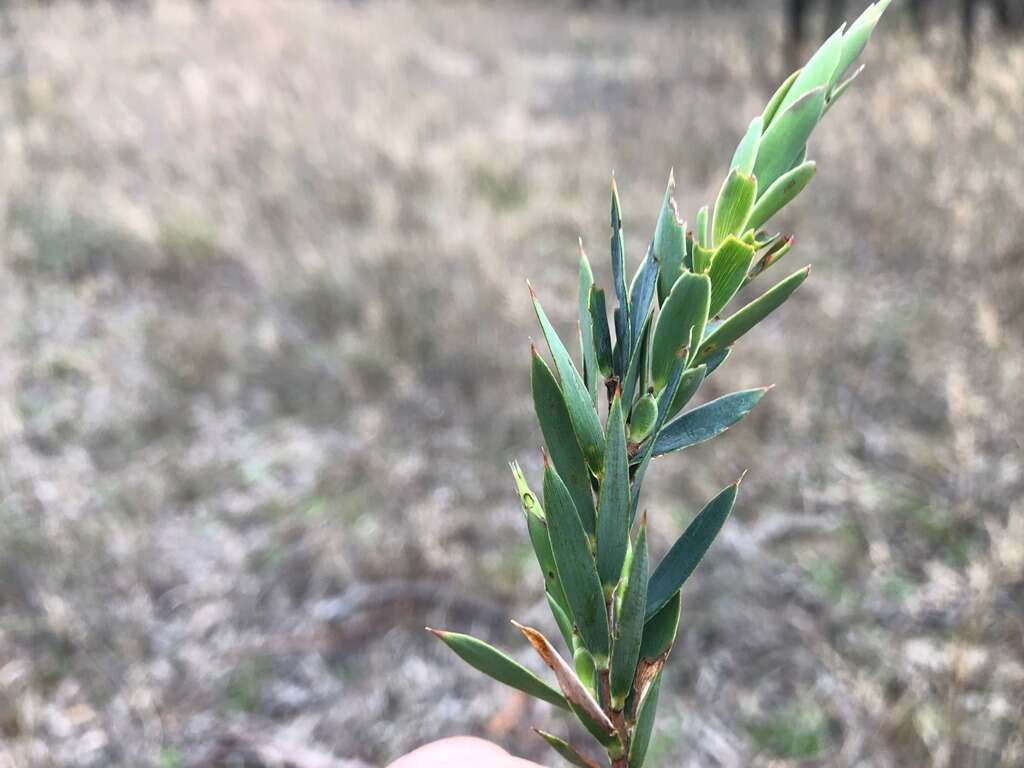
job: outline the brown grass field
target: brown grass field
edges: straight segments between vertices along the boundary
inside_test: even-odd
[[[524,282],[528,276],[565,332],[571,327],[576,235],[582,235],[605,283],[609,177],[614,168],[625,208],[627,245],[634,266],[650,238],[670,167],[675,167],[681,207],[690,217],[715,194],[736,141],[784,72],[776,3],[625,14],[610,6],[583,13],[567,3],[450,0],[216,0],[208,7],[158,0],[148,12],[67,2],[10,6],[0,52],[0,192],[4,205],[0,274],[0,767],[378,766],[430,738],[472,732],[554,765],[530,724],[565,734],[566,721],[466,668],[421,629],[426,624],[472,632],[535,663],[507,616],[551,627],[506,463],[517,457],[536,482],[540,439],[529,400],[528,339],[536,333]],[[812,278],[779,314],[744,340],[703,396],[769,383],[777,385],[751,416],[719,440],[655,464],[647,498],[658,557],[703,501],[748,468],[735,514],[685,590],[679,643],[669,670],[650,766],[821,766],[990,768],[1024,765],[1024,413],[1024,45],[984,31],[971,90],[955,91],[956,34],[939,25],[919,39],[895,11],[866,51],[867,72],[814,135],[818,177],[781,223],[799,242],[772,279],[812,262]]]

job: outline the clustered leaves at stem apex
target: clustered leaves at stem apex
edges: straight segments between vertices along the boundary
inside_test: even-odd
[[[614,768],[642,768],[651,736],[663,667],[674,643],[680,615],[681,587],[699,563],[732,510],[739,480],[708,502],[655,568],[649,562],[646,515],[636,522],[641,487],[650,459],[710,440],[737,422],[756,405],[768,388],[735,392],[679,414],[729,354],[734,343],[787,300],[806,278],[810,267],[798,270],[726,318],[719,316],[738,291],[779,261],[792,246],[793,238],[763,230],[764,225],[808,185],[816,168],[807,158],[807,142],[814,128],[861,70],[849,72],[890,0],[882,0],[869,7],[851,26],[838,29],[802,67],[785,81],[742,136],[716,202],[698,212],[694,231],[678,218],[671,174],[653,239],[628,284],[622,213],[614,177],[612,183],[610,246],[615,306],[609,326],[605,292],[597,286],[581,242],[578,298],[580,355],[575,361],[531,290],[534,308],[554,366],[549,367],[536,347],[532,347],[531,381],[535,408],[547,449],[544,457],[543,502],[531,489],[517,462],[511,465],[549,605],[573,663],[567,662],[538,630],[516,624],[556,677],[557,689],[488,644],[462,634],[433,631],[468,663],[503,683],[572,712],[603,747]],[[564,759],[583,768],[598,765],[561,737],[537,731]],[[602,427],[599,410],[602,388],[607,398],[607,417]]]

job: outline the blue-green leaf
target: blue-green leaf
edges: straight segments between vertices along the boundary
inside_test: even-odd
[[[522,471],[517,462],[511,462],[511,467],[528,527],[529,536],[539,565],[543,574],[546,592],[564,608],[566,604],[565,596],[559,580],[547,530],[546,520],[540,502],[529,487]]]
[[[719,324],[711,333],[706,336],[695,360],[703,362],[713,354],[729,346],[787,300],[806,278],[810,270],[809,266],[792,274]]]
[[[613,398],[607,421],[606,451],[604,465],[604,473],[600,486],[597,521],[597,567],[607,600],[620,577],[628,543],[630,512],[630,497],[629,470],[623,409],[620,395],[616,394]]]
[[[639,706],[628,758],[628,768],[643,768],[651,740],[660,691],[661,672],[654,679]]]
[[[629,360],[630,348],[629,307],[626,280],[625,248],[620,203],[616,182],[613,176],[612,181],[611,223],[612,232],[610,246],[614,289],[618,304],[616,311],[621,314],[622,330],[620,334],[618,319],[616,323],[616,347],[620,350],[619,367],[616,371],[621,377]]]
[[[670,176],[654,236],[654,254],[660,268],[658,287],[659,301],[664,302],[676,280],[682,272],[685,253],[685,224],[680,221],[675,201],[673,197],[675,188],[674,173],[670,172]]]
[[[705,205],[698,212],[696,219],[696,243],[707,249],[711,247],[710,238],[709,206]],[[698,269],[694,269],[694,271],[703,271]]]
[[[744,231],[755,201],[758,186],[755,178],[749,175],[743,175],[739,170],[733,170],[728,175],[721,189],[714,208],[711,246],[716,247],[730,235],[739,236]]]
[[[675,642],[678,630],[681,608],[681,596],[678,589],[662,607],[653,613],[646,611],[647,617],[645,622],[640,654],[640,658],[648,663],[652,663],[668,654]],[[650,584],[648,584],[648,594],[650,590]]]
[[[821,116],[825,105],[825,87],[818,87],[804,94],[785,110],[781,112],[763,136],[754,171],[760,188],[766,190],[781,176],[789,170],[805,150],[808,139]]]
[[[780,105],[799,75],[801,70],[797,70],[789,75],[786,79],[777,89],[771,98],[762,114],[763,129],[767,130],[770,126],[778,113]]]
[[[843,38],[842,49],[833,79],[833,86],[859,56],[865,47],[875,27],[883,14],[890,4],[892,0],[880,0],[867,8],[849,28]]]
[[[552,373],[535,347],[531,347],[531,384],[535,410],[548,451],[555,468],[568,489],[585,530],[592,536],[595,530],[595,510],[589,470],[575,433],[565,399]]]
[[[766,387],[735,392],[713,400],[686,413],[664,427],[655,440],[653,456],[658,456],[693,446],[711,439],[725,431],[745,416],[759,401],[768,390]]]
[[[596,473],[600,472],[604,451],[604,439],[602,427],[594,403],[584,382],[575,367],[567,350],[545,314],[538,299],[533,295],[534,308],[557,369],[561,389],[577,439],[589,466]]]
[[[716,317],[733,297],[744,283],[755,256],[755,247],[747,245],[731,234],[720,246],[715,253],[708,274],[711,281],[711,291],[709,305],[709,317]]]
[[[565,603],[558,603],[550,592],[546,592],[546,597],[553,616],[560,633],[562,636],[567,648],[572,651],[574,646],[574,642],[572,622],[566,612]]]
[[[779,106],[779,112],[782,113],[802,96],[816,88],[824,88],[827,94],[833,81],[844,44],[844,24],[829,37],[812,56],[801,70],[799,75],[794,82]]]
[[[534,732],[543,738],[548,744],[553,749],[565,760],[578,768],[598,768],[597,763],[582,754],[567,741],[555,735],[543,730],[537,728],[533,728]]]
[[[736,170],[745,177],[752,174],[757,155],[764,126],[763,116],[757,116],[751,122],[745,134],[736,149],[730,166],[730,170]]]
[[[610,672],[610,690],[613,709],[621,710],[632,687],[637,664],[639,657],[644,625],[649,564],[646,520],[641,525],[627,573],[622,574],[620,581],[621,606],[617,614]]]
[[[711,282],[707,276],[684,272],[676,282],[656,321],[651,352],[651,375],[656,392],[664,388],[678,356],[684,350],[683,359],[688,362],[695,354],[707,321],[711,290]]]
[[[666,421],[681,411],[697,392],[707,375],[707,366],[702,364],[685,371],[681,380],[679,388],[666,416]]]
[[[816,165],[814,161],[807,161],[782,175],[759,197],[751,213],[746,226],[752,229],[757,229],[767,222],[780,210],[791,202],[810,182],[816,171]]]
[[[547,524],[554,557],[571,616],[585,646],[592,654],[599,669],[607,669],[609,650],[609,636],[608,619],[604,595],[589,541],[565,484],[551,465],[546,462],[544,480],[544,498]]]
[[[670,406],[678,393],[685,368],[685,361],[680,359],[676,363],[669,378],[668,383],[658,397],[658,417],[653,430],[653,434],[658,434],[667,419]],[[654,441],[648,440],[633,477],[632,486],[632,500],[631,525],[637,513],[641,488],[644,477],[652,456]]]
[[[461,658],[473,667],[494,679],[529,695],[565,709],[569,708],[565,699],[560,693],[510,657],[486,643],[468,635],[427,628],[430,632],[440,639]]]
[[[596,405],[597,397],[598,369],[592,320],[590,310],[590,301],[591,291],[594,285],[594,279],[591,266],[580,239],[579,246],[580,254],[578,300],[578,311],[580,331],[581,355],[584,379],[592,399]]]
[[[631,314],[630,325],[633,336],[631,347],[634,353],[639,344],[641,335],[653,307],[653,301],[659,273],[659,265],[654,256],[652,242],[632,282],[630,290],[630,310]],[[627,393],[628,398],[632,393]]]
[[[590,305],[590,312],[598,369],[603,376],[608,377],[612,375],[613,369],[613,351],[610,331],[608,323],[605,296],[604,290],[599,288],[595,285],[591,290]]]
[[[702,509],[658,565],[651,577],[648,589],[647,617],[651,618],[676,594],[696,567],[719,532],[733,506],[739,485],[738,481],[722,491]]]

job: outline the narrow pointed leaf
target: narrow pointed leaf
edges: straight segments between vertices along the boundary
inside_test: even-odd
[[[760,400],[768,388],[756,388],[732,393],[716,399],[690,411],[665,426],[655,440],[653,456],[658,456],[693,446],[711,439],[722,433],[745,416]]]
[[[553,749],[568,762],[578,768],[598,768],[598,764],[589,758],[583,755],[574,748],[571,744],[557,736],[548,732],[533,727],[534,732],[543,738],[548,744]]]
[[[639,656],[644,626],[649,568],[646,521],[641,525],[627,575],[625,574],[620,610],[617,618],[610,672],[611,701],[614,709],[621,710],[631,689]]]
[[[696,219],[696,239],[698,244],[706,248],[710,248],[709,209],[705,204],[698,212]]]
[[[633,280],[630,291],[630,325],[632,336],[631,348],[634,352],[639,343],[641,334],[651,312],[659,273],[658,263],[654,256],[652,243]]]
[[[864,70],[865,65],[860,65],[850,76],[834,87],[828,98],[824,114],[827,114],[828,112],[848,89]]]
[[[651,740],[659,697],[661,681],[661,674],[659,673],[652,682],[648,691],[640,703],[638,710],[628,758],[628,768],[643,768]]]
[[[595,662],[601,670],[607,667],[609,650],[608,621],[604,597],[594,560],[587,537],[565,485],[552,466],[546,463],[544,479],[544,499],[549,535],[558,572],[566,597],[570,614],[585,646],[594,656]]]
[[[662,428],[668,416],[668,410],[678,392],[685,368],[685,360],[679,359],[672,371],[668,383],[658,397],[658,418],[652,433],[657,435]],[[645,447],[633,477],[632,486],[632,508],[630,522],[631,526],[637,512],[642,484],[653,453],[654,440],[648,440]]]
[[[662,607],[646,619],[641,645],[640,658],[647,661],[652,662],[665,655],[671,650],[677,635],[681,609],[681,594],[677,590]]]
[[[576,436],[566,402],[554,376],[543,359],[534,347],[532,351],[531,382],[535,410],[548,451],[555,468],[568,489],[574,505],[585,530],[592,535],[595,530],[595,510],[589,470]]]
[[[595,695],[597,690],[596,684],[597,674],[592,655],[583,646],[577,646],[573,655],[573,666],[579,679],[592,695]]]
[[[709,304],[709,317],[717,316],[735,295],[743,284],[755,257],[755,248],[745,244],[734,236],[730,235],[721,245],[715,253],[708,275],[711,281],[711,292]]]
[[[747,223],[747,227],[754,229],[761,227],[767,222],[780,210],[791,202],[810,182],[816,171],[816,163],[812,161],[807,161],[779,177],[760,197],[754,206]]]
[[[651,372],[654,386],[657,392],[664,388],[679,353],[690,344],[691,337],[699,342],[707,320],[711,290],[711,282],[707,276],[684,272],[677,281],[664,305],[655,325],[652,347]],[[688,349],[683,358],[687,361],[692,358],[696,349]]]
[[[597,395],[598,369],[592,321],[590,311],[590,296],[594,283],[594,279],[590,263],[580,240],[580,255],[578,301],[578,309],[580,332],[581,354],[585,383],[593,401],[596,403]]]
[[[572,651],[574,646],[573,629],[571,619],[569,618],[563,603],[557,602],[550,592],[546,592],[546,597],[553,616],[560,633],[562,636],[568,650]]]
[[[591,291],[590,304],[590,312],[598,369],[603,376],[608,377],[612,375],[613,369],[612,357],[613,353],[610,330],[608,323],[605,296],[604,290],[594,286]]]
[[[722,186],[715,205],[712,229],[712,247],[718,246],[730,235],[738,236],[744,231],[755,201],[757,190],[757,183],[754,177],[743,174],[737,170],[733,170],[729,174]]]
[[[629,365],[622,383],[622,396],[627,404],[633,400],[638,382],[642,380],[645,370],[648,344],[647,340],[650,335],[650,324],[654,313],[649,312],[640,330],[640,336],[634,347]]]
[[[752,174],[757,155],[764,126],[763,116],[757,116],[751,122],[745,134],[736,149],[730,166],[730,170],[735,170],[747,177]]]
[[[613,368],[615,375],[621,378],[625,376],[631,353],[631,341],[629,337],[628,320],[628,313],[620,306],[613,311],[613,318],[616,335],[616,340],[613,349]]]
[[[585,384],[576,369],[567,350],[548,319],[538,299],[534,295],[533,300],[535,311],[555,364],[565,402],[577,439],[589,466],[596,472],[600,471],[604,452],[603,433],[596,409]]]
[[[807,92],[785,110],[781,112],[763,136],[754,171],[761,189],[768,189],[781,176],[789,170],[805,150],[807,141],[823,112],[825,101],[825,88],[821,87]]]
[[[780,115],[801,97],[812,90],[820,87],[825,89],[826,94],[831,88],[844,44],[844,24],[829,37],[812,56],[805,65],[782,101],[779,108]]]
[[[561,657],[542,633],[535,629],[513,621],[512,623],[522,632],[538,654],[554,673],[566,701],[578,707],[601,726],[602,730],[608,733],[615,733],[615,728],[592,695],[581,682],[567,662]]]
[[[704,378],[709,378],[722,363],[724,363],[731,353],[731,348],[726,348],[710,355],[705,359],[706,371]]]
[[[626,276],[625,250],[620,201],[614,176],[612,182],[611,225],[612,230],[610,251],[611,250],[612,271],[615,294],[618,302],[618,308],[622,310],[624,335],[617,337],[617,344],[622,345],[624,338],[629,340],[629,321]],[[628,354],[629,342],[625,341],[623,365],[628,364]]]
[[[705,361],[713,354],[729,346],[785,302],[807,277],[811,268],[805,267],[786,278],[719,324],[705,339],[696,358],[699,361]]]
[[[674,175],[671,172],[654,236],[654,255],[660,269],[658,284],[659,301],[664,302],[670,291],[672,286],[682,271],[685,252],[685,224],[680,220],[674,197],[675,184]]]
[[[707,375],[707,366],[703,364],[685,371],[681,380],[679,388],[667,414],[666,422],[683,409],[699,389]]]
[[[769,128],[779,111],[779,107],[795,81],[799,75],[801,70],[797,70],[788,76],[784,82],[780,85],[771,98],[762,114],[763,128],[765,131]]]
[[[733,507],[739,483],[737,482],[727,487],[708,503],[691,523],[658,565],[651,577],[648,589],[647,616],[651,617],[675,595],[696,567],[717,535]]]
[[[621,397],[617,394],[613,399],[607,422],[606,450],[603,476],[600,489],[597,520],[597,568],[607,597],[620,578],[627,547],[630,513],[629,471],[623,411]]]
[[[853,23],[844,35],[842,49],[833,79],[834,84],[849,68],[859,56],[865,47],[875,27],[883,14],[890,4],[892,0],[880,0],[867,8]]]
[[[560,693],[510,657],[486,643],[468,635],[427,628],[430,632],[440,639],[461,658],[473,667],[496,680],[556,706],[568,709],[567,701]]]
[[[528,527],[528,532],[538,564],[543,574],[546,592],[563,607],[566,605],[565,596],[559,580],[547,530],[546,520],[540,502],[529,487],[518,463],[512,462],[511,467]]]

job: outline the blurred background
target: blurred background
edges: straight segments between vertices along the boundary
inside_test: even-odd
[[[574,321],[578,234],[606,285],[610,171],[622,193],[631,270],[651,238],[670,166],[688,220],[716,194],[737,139],[788,70],[794,3],[457,0],[162,0],[123,2],[6,2],[0,22],[0,236],[0,767],[51,766],[380,766],[427,739],[471,732],[553,765],[531,724],[566,735],[566,720],[473,672],[423,631],[424,624],[471,632],[536,664],[507,616],[552,629],[506,462],[518,457],[536,484],[541,440],[530,404],[528,338],[537,335],[524,281],[529,277],[564,334]],[[995,2],[895,2],[864,56],[867,71],[815,134],[809,155],[820,162],[817,180],[778,223],[798,244],[764,286],[808,262],[814,274],[784,310],[744,339],[701,397],[768,383],[778,385],[747,419],[719,440],[656,463],[648,485],[655,555],[660,557],[704,500],[749,468],[735,514],[684,592],[683,618],[650,758],[652,766],[1024,766],[1024,524],[1021,377],[1024,360],[1024,42]],[[821,0],[803,9],[803,52],[817,43],[836,4]]]

